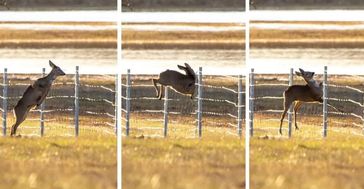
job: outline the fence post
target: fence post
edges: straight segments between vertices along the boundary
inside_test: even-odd
[[[292,103],[289,108],[288,113],[288,137],[290,138],[292,134],[292,120],[293,104],[295,103]],[[289,86],[292,86],[293,84],[293,68],[290,69],[289,78]]]
[[[243,102],[243,92],[242,79],[242,75],[239,75],[238,82],[238,123],[237,127],[238,131],[237,130],[239,137],[242,137],[242,120],[243,104],[242,106]]]
[[[199,138],[201,138],[202,134],[202,67],[199,67],[198,78],[198,101],[197,118],[197,129]]]
[[[45,98],[40,107],[40,136],[43,137],[44,133],[44,112],[45,102]],[[42,68],[42,77],[46,76],[45,75],[45,68]]]
[[[117,127],[118,123],[118,94],[119,96],[118,91],[118,74],[116,74],[115,77],[116,78],[115,81],[115,98],[114,102],[115,118],[115,133],[117,136],[118,129],[118,125]]]
[[[75,81],[75,111],[74,110],[75,116],[74,114],[75,118],[74,118],[75,120],[75,136],[78,137],[79,135],[79,66],[76,66]]]
[[[169,87],[167,86],[165,87],[164,102],[164,137],[167,137],[168,131],[168,102],[169,98],[168,95],[168,91]]]
[[[325,139],[327,136],[327,103],[328,105],[327,101],[328,97],[327,82],[327,66],[324,66],[324,71],[323,88],[323,130],[322,134]]]
[[[3,122],[3,136],[6,136],[7,122],[7,102],[8,96],[7,98],[8,88],[8,83],[7,72],[7,68],[4,68],[3,79],[3,108],[2,106],[3,112],[3,116],[2,114]]]
[[[250,137],[253,137],[254,131],[253,133],[254,119],[254,68],[252,68],[250,73],[250,77],[249,79],[250,83],[249,90],[249,121],[250,133]]]
[[[130,69],[128,69],[127,72],[127,78],[126,95],[126,116],[125,114],[126,118],[126,136],[129,136],[130,126],[130,92],[131,88],[130,84],[131,86],[130,73]]]

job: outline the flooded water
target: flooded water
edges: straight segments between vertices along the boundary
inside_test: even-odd
[[[332,74],[351,74],[364,75],[364,49],[347,49],[343,48],[337,49],[301,49],[297,48],[283,49],[264,49],[251,49],[250,65],[259,73],[288,73],[290,68],[305,68],[316,72],[317,73],[323,73],[323,67],[328,65],[328,72]]]
[[[198,67],[203,67],[203,74],[222,75],[236,75],[246,73],[244,72],[245,64],[245,50],[185,50],[171,49],[173,50],[123,50],[123,59],[122,61],[123,73],[129,68],[133,74],[157,74],[167,69],[178,69],[177,64],[189,63],[197,72]]]
[[[181,32],[185,31],[204,32],[208,31],[209,32],[215,32],[236,31],[240,31],[244,32],[246,28],[242,25],[225,25],[217,26],[219,25],[214,26],[204,25],[193,25],[195,26],[187,25],[181,25],[171,24],[167,25],[161,24],[148,24],[142,23],[144,24],[136,24],[128,25],[126,24],[122,26],[123,30],[142,31],[181,31]]]
[[[353,23],[351,22],[347,24],[337,24],[328,22],[326,23],[320,23],[320,22],[316,24],[310,23],[284,23],[278,22],[276,23],[251,23],[250,26],[251,28],[260,29],[264,29],[285,30],[339,30],[343,31],[350,30],[363,30],[364,28],[364,22],[359,22],[361,23],[355,22]]]
[[[117,54],[116,49],[94,49],[90,48],[84,49],[58,49],[60,48],[52,49],[53,48],[45,49],[7,49],[0,49],[0,72],[2,72],[3,68],[8,68],[8,73],[40,73],[43,67],[49,71],[48,60],[52,60],[56,64],[62,68],[65,72],[73,74],[75,71],[75,66],[80,66],[80,74],[104,74],[115,73],[117,61],[116,56]]]
[[[69,21],[101,21],[99,22],[106,21],[117,21],[117,11],[0,11],[0,21],[20,21],[18,20],[25,21],[56,21],[60,22]]]
[[[3,29],[22,30],[26,30],[47,31],[92,31],[113,30],[117,30],[117,28],[116,24],[111,24],[113,23],[101,25],[94,25],[90,24],[90,25],[71,24],[49,23],[48,22],[42,23],[33,23],[29,22],[31,23],[1,23],[0,26],[0,30]]]
[[[244,23],[244,20],[246,17],[244,12],[235,12],[230,12],[141,12],[127,13],[123,13],[121,18],[123,22],[164,22],[162,23],[169,22],[177,22],[200,23]]]
[[[364,21],[364,10],[253,10],[249,13],[251,20],[260,20],[265,21],[269,20],[288,21]]]

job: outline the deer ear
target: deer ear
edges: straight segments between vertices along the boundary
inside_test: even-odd
[[[50,67],[54,68],[55,67],[57,66],[50,60],[49,59],[49,63]]]
[[[296,71],[296,73],[295,71],[296,75],[301,76],[303,75],[301,73]]]
[[[180,66],[182,65],[177,65],[179,69],[184,70],[186,68],[182,66]]]

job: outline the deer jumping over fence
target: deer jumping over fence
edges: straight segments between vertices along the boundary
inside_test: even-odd
[[[195,89],[195,85],[196,75],[193,69],[186,63],[185,62],[185,66],[178,65],[178,68],[184,71],[187,74],[183,74],[177,71],[171,70],[167,70],[159,74],[159,78],[157,79],[153,79],[153,84],[156,90],[157,97],[161,100],[163,96],[164,92],[164,87],[167,86],[171,86],[173,89],[182,94],[190,95],[192,100],[194,95]],[[160,90],[158,90],[157,82],[158,83],[160,84]]]
[[[282,125],[285,115],[293,102],[294,102],[294,109],[295,129],[297,130],[299,129],[297,125],[297,112],[301,106],[303,102],[317,102],[322,103],[323,101],[322,97],[323,95],[323,89],[322,91],[323,86],[322,82],[319,82],[313,79],[315,73],[313,72],[304,71],[304,70],[300,68],[299,70],[300,72],[296,71],[296,75],[303,77],[307,84],[305,85],[294,85],[290,86],[287,90],[285,90],[283,94],[284,98],[284,110],[281,116],[280,123],[279,133],[282,134]]]
[[[49,92],[53,82],[58,76],[64,76],[65,74],[61,69],[49,60],[49,65],[50,65],[52,69],[50,73],[46,76],[42,78],[38,79],[31,85],[27,88],[22,97],[18,102],[14,108],[14,113],[16,120],[15,124],[12,126],[11,131],[11,136],[14,136],[16,133],[17,127],[26,119],[27,115],[31,109],[35,107],[39,108]]]

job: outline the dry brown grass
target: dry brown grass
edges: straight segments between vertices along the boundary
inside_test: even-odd
[[[2,29],[0,32],[0,48],[116,48],[117,41],[116,36],[116,30],[87,31],[70,30],[34,30]],[[111,25],[106,23],[81,23],[77,22],[63,23],[43,22],[39,23],[35,22],[38,24],[51,24],[57,25],[61,24],[72,25],[85,25],[90,26]],[[16,23],[12,23],[2,22],[8,24],[18,24]]]
[[[364,30],[303,30],[299,29],[295,30],[285,30],[265,29],[261,29],[251,28],[251,47],[254,48],[318,48],[359,48],[364,47]],[[322,25],[328,24],[345,25],[354,25],[359,23],[357,22],[292,22],[273,22],[276,23],[309,24],[313,24]],[[273,23],[271,22],[256,22],[259,23]]]
[[[307,124],[305,120],[301,125],[300,131],[294,130],[291,139],[279,136],[277,130],[263,134],[257,131],[255,137],[251,139],[250,144],[251,188],[273,189],[278,188],[282,189],[291,188],[303,189],[306,188],[342,188],[347,189],[351,188],[358,189],[363,187],[364,183],[360,177],[363,173],[363,164],[360,160],[364,152],[364,144],[361,136],[356,136],[349,133],[352,128],[342,128],[337,132],[332,130],[336,127],[334,123],[329,123],[328,137],[323,139],[320,132],[322,128],[319,125],[319,120],[315,120],[318,121],[316,125]],[[278,127],[277,122],[264,121],[268,117],[262,116],[257,117],[267,125],[272,125]],[[316,118],[312,117],[305,118],[307,120],[312,119],[322,119],[316,116]],[[258,130],[265,127],[257,127]]]
[[[131,137],[123,139],[123,188],[156,188],[161,189],[174,188],[178,189],[193,188],[197,187],[203,189],[221,189],[226,188],[237,189],[241,189],[245,187],[244,165],[244,141],[235,136],[224,135],[225,128],[215,128],[215,131],[205,126],[202,139],[188,137],[195,137],[188,131],[195,126],[181,123],[169,126],[171,130],[178,129],[178,133],[171,133],[167,139],[156,138],[140,137],[141,133],[133,131]],[[146,125],[155,124],[146,122],[146,117],[138,118],[133,117],[133,119],[138,119],[140,125]],[[139,126],[134,125],[133,130]]]
[[[167,49],[171,48],[198,49],[241,49],[245,48],[245,35],[243,27],[241,31],[210,32],[208,31],[195,32],[197,31],[137,31],[125,29],[123,31],[123,48],[140,49]],[[194,23],[190,24],[184,23],[168,23],[168,25],[172,25],[199,26],[213,26],[217,27],[232,26],[240,26],[236,24],[198,24]],[[126,23],[132,25],[134,23]]]

